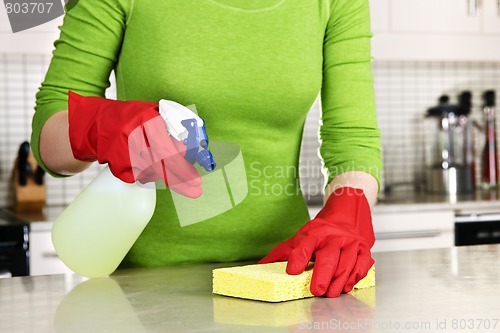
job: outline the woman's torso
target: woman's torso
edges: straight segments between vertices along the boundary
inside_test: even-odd
[[[322,81],[322,50],[325,28],[329,13],[328,1],[278,0],[255,0],[251,2],[240,0],[174,0],[157,2],[148,0],[136,0],[130,12],[116,71],[118,98],[156,101],[162,98],[173,100],[185,105],[195,104],[199,114],[204,120],[211,143],[220,142],[239,146],[244,164],[244,173],[234,173],[239,179],[233,192],[248,192],[241,198],[230,200],[230,206],[219,208],[220,214],[204,221],[181,227],[174,200],[168,190],[158,190],[155,215],[124,261],[123,266],[164,265],[184,262],[241,260],[262,257],[272,247],[291,236],[309,218],[298,180],[298,162],[303,126],[306,115],[318,94]],[[231,176],[229,171],[222,174],[223,165],[216,170],[228,185],[227,190],[231,193]],[[188,206],[194,211],[205,209],[193,199]]]

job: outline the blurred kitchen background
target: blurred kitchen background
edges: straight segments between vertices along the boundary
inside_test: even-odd
[[[472,94],[471,118],[483,123],[483,93],[488,90],[500,92],[500,3],[496,0],[371,0],[373,38],[372,42],[373,66],[377,112],[382,138],[384,167],[382,189],[391,191],[391,195],[374,208],[374,226],[378,241],[373,250],[378,251],[439,247],[458,245],[459,229],[471,222],[469,218],[488,212],[487,219],[491,222],[486,229],[462,229],[461,233],[474,235],[476,239],[484,238],[484,242],[500,242],[500,197],[496,191],[470,196],[465,199],[428,195],[423,198],[413,194],[422,184],[424,140],[436,132],[433,128],[422,126],[426,110],[437,105],[439,96],[447,94],[451,104],[456,104],[458,95],[466,90]],[[24,32],[12,34],[5,11],[0,10],[0,207],[7,207],[13,201],[12,172],[20,144],[30,139],[32,115],[36,92],[44,76],[51,58],[52,41],[57,38],[60,18]],[[317,154],[318,146],[317,134],[321,107],[316,103],[311,110],[305,126],[300,172],[303,191],[310,204],[312,214],[319,208],[323,178],[320,170],[321,164]],[[64,179],[45,178],[47,207],[68,205],[83,188],[94,178],[100,167],[96,165],[80,175]],[[476,179],[480,180],[481,166],[479,158],[484,142],[484,134],[479,133],[476,142]],[[113,85],[106,96],[115,98]],[[44,242],[50,243],[49,226]],[[51,222],[55,216],[48,216],[45,220]]]
[[[386,189],[412,189],[423,164],[422,156],[423,136],[418,132],[426,110],[436,104],[439,96],[449,94],[451,104],[462,91],[472,92],[473,117],[481,119],[482,93],[486,90],[500,89],[500,15],[496,0],[418,0],[372,0],[371,5],[372,12],[374,72],[377,112],[382,135],[384,164],[383,185]],[[36,91],[42,81],[50,60],[51,41],[56,38],[59,19],[24,32],[12,34],[5,12],[0,12],[0,37],[4,40],[0,45],[0,207],[8,205],[12,200],[13,193],[9,188],[13,163],[21,143],[30,138],[31,122]],[[321,193],[323,178],[317,153],[317,130],[320,112],[317,102],[309,114],[305,128],[301,162],[302,187],[306,198],[312,202],[317,202]],[[47,205],[68,204],[97,173],[99,166],[95,166],[82,174],[68,179],[55,179],[46,176]],[[108,97],[115,98],[113,85],[108,92]]]
[[[384,165],[384,187],[411,189],[416,175],[423,165],[420,153],[424,144],[422,136],[418,132],[426,111],[429,107],[437,105],[439,96],[446,93],[453,102],[461,91],[471,91],[473,98],[473,114],[477,117],[482,118],[482,93],[489,89],[500,88],[500,62],[458,61],[391,61],[375,60],[373,64],[377,111],[382,137]],[[50,60],[50,55],[36,54],[17,54],[1,53],[0,61],[0,206],[4,206],[11,201],[12,192],[8,188],[14,161],[21,143],[30,138],[31,124],[35,95],[42,80]],[[302,187],[307,198],[314,200],[320,192],[323,179],[320,170],[320,161],[317,154],[318,143],[317,136],[320,112],[317,102],[309,113],[305,127],[301,163]],[[46,176],[47,201],[48,205],[68,204],[95,175],[100,167],[96,166],[80,175],[64,179],[56,179]],[[114,98],[113,86],[108,93],[108,97]]]

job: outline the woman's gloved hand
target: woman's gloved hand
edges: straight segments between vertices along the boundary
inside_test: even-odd
[[[130,183],[137,181],[144,183],[159,180],[163,180],[167,186],[180,194],[193,198],[201,196],[201,177],[195,168],[184,159],[185,147],[183,143],[171,138],[167,132],[165,123],[159,113],[158,103],[139,101],[119,101],[96,97],[85,97],[70,91],[68,102],[69,137],[72,151],[75,158],[84,161],[97,161],[101,163],[107,163],[113,175],[125,182]]]
[[[259,263],[269,263],[279,261],[288,261],[286,272],[292,275],[296,275],[302,273],[310,261],[314,261],[314,269],[310,287],[311,293],[317,296],[336,297],[342,292],[350,292],[354,285],[363,278],[374,263],[370,252],[375,240],[371,217],[371,210],[362,190],[349,187],[342,187],[333,192],[328,199],[324,207],[313,220],[308,222],[291,238],[272,249],[268,255],[259,261]]]

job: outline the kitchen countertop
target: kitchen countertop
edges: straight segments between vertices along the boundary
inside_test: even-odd
[[[48,206],[44,207],[42,211],[38,212],[16,212],[9,208],[0,208],[0,218],[6,222],[15,223],[30,223],[30,232],[51,231],[53,223],[66,207],[67,206]]]
[[[477,190],[473,193],[464,195],[452,196],[447,195],[426,193],[422,191],[394,191],[388,194],[383,193],[379,195],[377,203],[373,209],[373,213],[393,213],[426,211],[453,210],[457,215],[464,214],[491,213],[500,214],[500,188],[492,190]],[[54,206],[46,206],[41,212],[33,213],[14,213],[8,208],[0,208],[0,213],[2,212],[13,214],[18,218],[28,221],[31,225],[32,231],[46,231],[51,230],[52,224],[65,208],[65,205],[56,205]],[[316,198],[314,202],[309,203],[310,214],[313,216],[322,208],[321,200]]]
[[[0,225],[15,224],[26,224],[30,222],[14,214],[11,214],[10,212],[6,210],[0,209]]]
[[[457,215],[482,214],[500,214],[500,188],[493,190],[477,190],[472,194],[453,196],[426,193],[421,191],[395,191],[389,194],[383,194],[379,195],[378,201],[373,210],[373,214],[396,213],[407,213],[425,211],[433,211],[452,210]],[[41,212],[35,213],[14,213],[7,208],[0,208],[0,216],[14,215],[17,220],[21,219],[30,223],[30,229],[32,232],[43,231],[50,231],[52,227],[53,223],[62,212],[66,206],[62,205],[46,206]],[[317,199],[315,202],[309,204],[310,215],[315,216],[323,206]]]
[[[407,213],[427,211],[436,211],[451,210],[457,215],[482,214],[500,214],[500,189],[490,190],[476,190],[474,193],[454,196],[439,194],[426,193],[422,191],[397,191],[387,194],[383,193],[379,195],[377,203],[372,210],[374,214],[397,213]],[[309,207],[311,216],[317,214],[322,207],[321,203],[317,202]]]
[[[120,270],[108,278],[86,280],[77,275],[61,275],[0,279],[0,331],[13,333],[28,332],[44,333],[49,332],[207,332],[300,332],[313,328],[323,328],[323,332],[398,332],[407,331],[420,332],[500,332],[500,245],[483,245],[479,246],[413,251],[375,253],[377,287],[360,290],[355,296],[347,294],[335,299],[313,298],[274,304],[219,296],[211,294],[211,272],[213,268],[236,264],[204,264],[157,268]]]
[[[440,210],[453,210],[456,214],[487,213],[500,213],[500,189],[492,190],[477,190],[471,194],[455,195],[457,196],[427,193],[420,191],[414,191],[396,192],[388,194],[380,194],[378,201],[373,210],[374,213],[409,212]]]

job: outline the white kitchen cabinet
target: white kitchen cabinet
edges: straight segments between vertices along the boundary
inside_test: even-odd
[[[469,12],[468,4],[470,0],[392,0],[390,10],[391,23],[392,28],[395,32],[426,33],[480,33],[482,21],[480,15]]]
[[[373,252],[399,251],[420,249],[445,248],[454,246],[454,228],[455,212],[451,209],[447,210],[438,210],[413,212],[404,212],[399,210],[395,212],[379,212],[375,211],[372,215],[373,226],[376,238],[376,242],[372,249]],[[320,211],[321,207],[315,206],[309,208],[309,213],[312,218]]]
[[[371,27],[373,32],[388,32],[390,28],[390,11],[389,0],[370,0],[371,23]]]
[[[500,61],[500,12],[498,0],[371,0],[372,29],[375,35],[372,41],[372,52],[375,60],[448,61]],[[475,3],[475,13],[468,5]],[[383,19],[387,21],[385,26],[380,23]]]
[[[455,215],[453,210],[440,210],[436,211],[402,212],[373,213],[373,225],[376,238],[376,242],[372,249],[373,252],[379,252],[409,250],[439,248],[446,248],[454,246],[454,221]]]
[[[444,33],[448,34],[459,33],[463,34],[472,33],[495,33],[500,34],[500,2],[496,0],[392,0],[390,7],[391,27],[396,32],[425,33]],[[375,7],[385,8],[387,4],[376,4]],[[374,15],[379,14],[376,11]]]
[[[483,13],[484,17],[484,24],[483,28],[485,33],[493,33],[500,34],[500,1],[496,0],[483,0],[482,2],[484,9]]]
[[[61,260],[57,255],[52,243],[50,230],[45,231],[34,231],[30,232],[30,275],[34,276],[41,275],[46,275],[70,273],[72,272]]]

